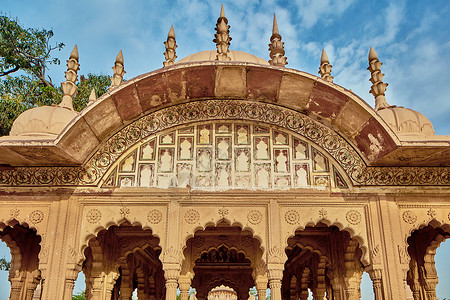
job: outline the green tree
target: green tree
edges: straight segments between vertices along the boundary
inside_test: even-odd
[[[9,271],[11,267],[11,263],[4,258],[0,258],[0,271]]]
[[[53,56],[55,50],[60,50],[64,47],[64,43],[57,43],[51,47],[50,40],[53,36],[53,31],[44,29],[24,28],[17,19],[13,19],[4,15],[0,15],[0,136],[8,134],[15,119],[24,111],[37,106],[57,104],[62,100],[62,91],[60,87],[55,87],[50,77],[46,76],[46,71],[50,65],[60,65],[60,60]],[[92,88],[95,88],[97,98],[106,92],[110,84],[110,77],[106,75],[87,74],[87,76],[81,76],[78,84],[78,93],[74,98],[74,110],[81,111],[87,104]]]
[[[60,50],[64,47],[64,43],[56,43],[54,47],[50,45],[50,40],[54,34],[52,30],[28,28],[26,29],[15,19],[2,15],[0,18],[0,77],[14,73],[20,70],[39,79],[45,86],[53,86],[50,78],[46,78],[45,72],[49,64],[60,64],[59,58],[52,57],[52,51],[56,50]]]
[[[72,296],[72,300],[83,300],[87,299],[85,297],[85,291],[80,291],[82,292],[77,293]]]

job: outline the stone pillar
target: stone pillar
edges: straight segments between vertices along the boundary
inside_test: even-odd
[[[271,300],[280,300],[282,299],[281,288],[281,282],[283,273],[283,269],[284,265],[282,264],[269,264],[268,267],[268,277],[269,285],[271,292]]]
[[[64,300],[71,300],[72,298],[74,283],[78,276],[78,274],[81,270],[82,266],[77,265],[73,268],[70,268],[66,270],[66,277],[64,291]]]
[[[316,286],[313,297],[314,300],[323,300],[325,296],[326,291],[325,272],[326,263],[326,259],[325,257],[321,257],[318,264],[317,268],[316,281]]]
[[[380,269],[373,269],[368,272],[373,284],[374,296],[375,300],[383,300],[382,280],[382,270]]]
[[[266,291],[268,283],[268,280],[267,275],[258,275],[255,282],[256,287],[257,291],[258,299],[261,300],[265,300],[266,296]],[[182,298],[181,300],[183,300]]]
[[[188,300],[189,298],[189,291],[191,283],[191,277],[188,275],[181,275],[180,277],[179,275],[178,283],[180,291],[180,300]]]
[[[20,275],[18,275],[15,277],[11,277],[11,275],[10,273],[9,280],[11,284],[10,295],[10,300],[20,300],[21,292],[23,284],[23,283],[22,279]]]
[[[376,203],[370,203],[370,213],[373,219],[373,232],[379,232],[380,237],[379,254],[383,259],[379,261],[383,266],[384,274],[382,288],[385,299],[405,299],[406,295],[404,286],[405,274],[404,270],[409,268],[409,256],[406,247],[403,235],[401,231],[401,223],[400,212],[394,198],[391,198],[384,195],[379,195]]]
[[[180,272],[180,265],[171,264],[168,266],[164,265],[164,274],[166,281],[166,300],[176,300],[177,296],[176,294],[178,285],[178,280]]]
[[[166,300],[176,300],[176,292],[178,284],[178,279],[180,275],[181,265],[181,252],[179,249],[179,234],[180,230],[178,221],[180,217],[180,209],[178,201],[171,201],[168,206],[168,214],[169,216],[167,224],[167,234],[166,249],[164,252],[163,259],[162,264],[163,262],[164,275],[166,282]]]

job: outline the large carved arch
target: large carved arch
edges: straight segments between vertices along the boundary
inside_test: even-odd
[[[0,145],[8,155],[4,158],[14,165],[45,165],[66,166],[61,168],[13,168],[0,171],[0,185],[95,185],[103,174],[99,171],[93,158],[104,152],[102,149],[120,132],[129,134],[131,139],[136,132],[130,131],[147,116],[187,102],[193,103],[198,100],[221,101],[225,99],[234,99],[236,103],[248,101],[256,105],[273,106],[270,113],[262,117],[272,118],[269,123],[288,122],[275,111],[285,110],[296,116],[295,120],[301,119],[308,122],[297,125],[291,116],[290,124],[314,139],[323,139],[326,135],[320,135],[320,131],[327,129],[343,140],[360,160],[361,164],[345,167],[345,159],[342,166],[357,184],[377,185],[448,184],[450,180],[448,168],[425,168],[418,170],[412,167],[400,168],[390,168],[366,167],[369,165],[386,163],[382,159],[395,151],[401,144],[397,137],[374,111],[363,101],[351,92],[314,76],[298,71],[268,66],[261,66],[243,63],[231,63],[209,62],[200,64],[181,64],[139,76],[117,87],[86,108],[80,115],[69,124],[55,141],[33,141],[33,146],[25,147],[23,143],[12,140]],[[425,163],[423,159],[406,158],[405,163],[397,162],[401,165],[420,165],[424,163],[428,166],[439,165],[437,158],[431,158]],[[172,117],[166,116],[168,122],[175,122],[176,110]],[[334,139],[322,142],[331,142],[331,147],[335,147]],[[83,165],[83,167],[66,167],[70,165]],[[255,120],[249,109],[250,119]],[[422,150],[414,149],[416,155]],[[307,125],[314,123],[313,128]]]

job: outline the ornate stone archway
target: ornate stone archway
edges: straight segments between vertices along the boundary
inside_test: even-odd
[[[161,251],[159,244],[159,239],[149,230],[144,230],[127,222],[125,222],[119,226],[113,226],[105,230],[100,231],[97,236],[90,239],[88,246],[84,251],[86,259],[83,264],[83,269],[86,279],[86,295],[87,299],[114,299],[129,300],[134,289],[137,289],[139,297],[143,299],[158,299],[162,298],[165,292],[165,285],[164,272],[162,268],[162,264],[159,258]]]
[[[39,257],[41,249],[41,238],[36,232],[36,231],[19,224],[16,220],[12,220],[8,225],[0,222],[0,239],[5,242],[11,252],[11,267],[8,279],[11,283],[11,290],[9,296],[10,300],[15,300],[24,299],[31,300],[36,288],[41,282],[41,271],[39,268]]]
[[[258,279],[262,276],[266,276],[266,267],[262,256],[263,252],[261,248],[260,241],[254,238],[252,233],[247,230],[242,230],[240,227],[230,226],[224,219],[215,226],[208,226],[203,230],[196,231],[193,237],[188,239],[184,252],[184,260],[182,266],[181,276],[185,278],[189,278],[190,285],[197,290],[197,299],[206,299],[209,291],[213,288],[221,285],[225,285],[234,289],[238,295],[238,299],[247,299],[249,293],[249,289],[255,285]],[[267,289],[267,279],[266,285],[262,288]]]

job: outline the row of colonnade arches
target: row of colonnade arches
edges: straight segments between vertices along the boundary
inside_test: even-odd
[[[266,298],[266,289],[281,287],[281,298],[292,300],[298,299],[307,300],[311,292],[314,299],[360,299],[361,293],[360,289],[361,277],[365,270],[371,274],[369,266],[363,266],[361,262],[362,251],[358,242],[348,231],[322,223],[296,230],[294,235],[288,239],[285,249],[286,258],[281,282],[271,281],[270,272],[265,261],[264,248],[259,239],[249,230],[234,226],[223,220],[216,224],[210,224],[203,229],[197,231],[188,239],[180,257],[181,269],[178,278],[175,282],[168,282],[161,259],[162,249],[159,238],[149,229],[145,230],[126,221],[102,230],[89,240],[88,246],[84,251],[85,258],[80,267],[86,278],[86,299],[131,299],[133,291],[137,290],[138,299],[166,299],[166,292],[171,284],[171,288],[179,289],[181,300],[189,300],[189,289],[195,288],[197,300],[206,300],[211,289],[223,285],[230,287],[236,292],[238,299],[246,300],[249,296],[249,289],[255,286],[260,300]],[[1,223],[0,239],[7,245],[11,252],[11,267],[8,278],[11,284],[10,299],[32,299],[36,289],[40,289],[45,282],[41,277],[39,262],[41,236],[33,229],[12,219],[8,224]],[[430,224],[414,231],[407,239],[410,258],[410,266],[405,278],[412,292],[414,299],[436,299],[436,286],[438,279],[434,258],[439,245],[450,236],[450,229],[448,225],[441,226],[433,220]],[[373,281],[374,296],[377,300],[377,289],[381,289],[381,282]]]

